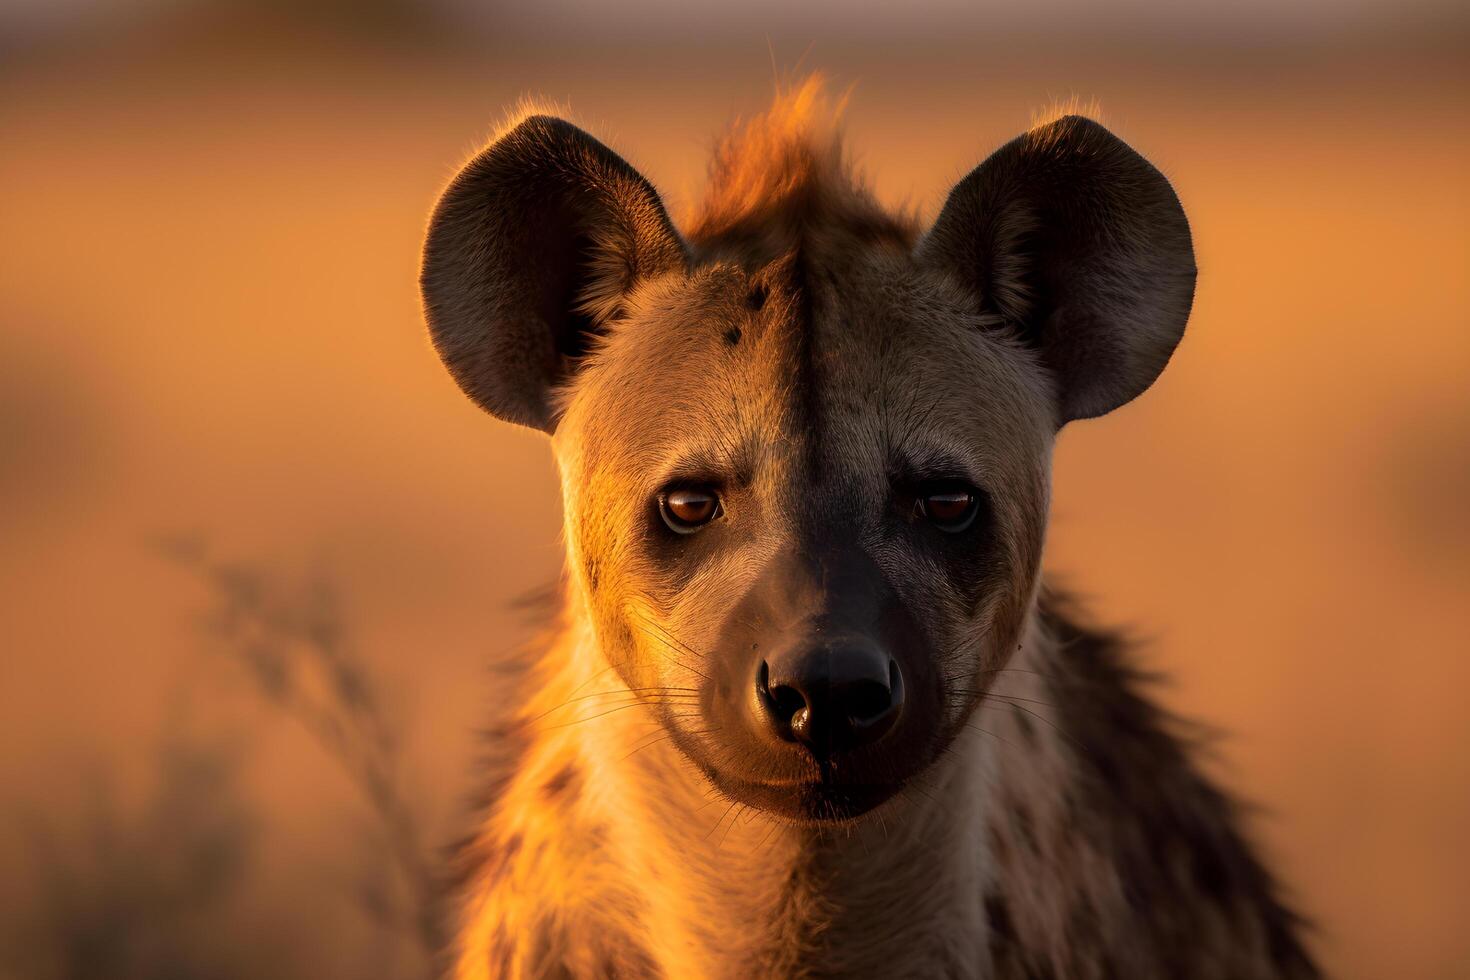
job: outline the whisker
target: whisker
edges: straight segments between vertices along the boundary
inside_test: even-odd
[[[732,801],[727,809],[721,815],[709,832],[705,835],[704,840],[708,841],[710,837],[723,823],[726,817],[731,814],[735,807],[739,805],[738,801]]]
[[[708,658],[681,640],[666,628],[661,625],[649,622],[650,627],[655,629],[669,646],[700,662],[705,662]],[[695,668],[686,664],[686,668],[691,670],[708,680],[706,675]]]
[[[651,734],[654,737],[643,736],[641,742],[634,748],[622,757],[619,761],[625,761],[634,755],[646,749],[659,742],[671,737],[671,733],[663,728]]]
[[[581,682],[570,693],[574,695],[579,691],[610,670],[614,669],[615,665],[611,663],[595,672],[590,676]]]
[[[685,652],[701,660],[705,659],[696,652],[686,646],[681,644],[664,629],[646,617],[638,615],[647,628],[640,628],[642,632],[650,638],[661,642],[671,650],[679,652]],[[665,655],[674,664],[692,672],[709,681],[708,676],[696,668],[681,661],[676,657]]]
[[[911,788],[922,795],[931,802],[940,805],[938,797],[922,784],[926,773],[922,773],[910,780],[908,787]]]
[[[1021,748],[1014,743],[995,733],[979,726],[971,722],[966,722],[964,727],[969,728],[998,740],[1012,749],[1021,752]]]
[[[1006,702],[1013,709],[1024,713],[1036,719],[1049,727],[1078,750],[1089,756],[1093,754],[1090,749],[1078,741],[1069,733],[1041,714],[1020,704]]]
[[[649,706],[653,703],[639,699],[627,704],[623,704],[591,716],[568,722],[544,726],[548,730],[572,726],[598,719],[619,711],[641,706]]]
[[[570,698],[547,710],[527,720],[529,722],[535,722],[574,703],[594,698],[632,695],[639,696],[641,692],[652,692],[667,693],[670,698],[681,697],[687,697],[697,700],[697,694],[689,695],[673,692],[696,691],[691,688],[657,687],[638,687],[634,688],[622,688],[614,690],[594,692]]]
[[[1026,668],[1006,667],[998,668],[983,668],[975,672],[984,674],[1004,672],[1013,672],[1029,674],[1035,676],[1050,679],[1063,679],[1058,675],[1053,673]]]
[[[648,616],[643,616],[644,621],[657,630],[671,642],[678,649],[701,662],[707,661],[708,657],[683,641],[666,626],[651,620]]]
[[[723,849],[724,843],[742,815],[748,812],[748,807],[744,804],[739,804],[739,809],[728,823],[717,845],[717,849]]]
[[[778,829],[780,825],[775,820],[771,820],[769,828],[756,847],[757,852],[763,851],[766,845]]]
[[[974,696],[984,700],[992,698],[1023,702],[1058,709],[1059,705],[1038,699],[1029,698],[989,691],[967,690],[958,689],[950,693]]]

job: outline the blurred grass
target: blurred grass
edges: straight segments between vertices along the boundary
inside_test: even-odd
[[[213,559],[197,537],[176,536],[160,541],[163,552],[209,583],[216,605],[205,621],[209,632],[247,675],[258,694],[300,725],[347,777],[374,820],[372,851],[383,855],[395,874],[388,880],[368,876],[358,883],[357,895],[377,926],[411,936],[431,963],[444,947],[443,920],[446,874],[424,837],[423,816],[408,794],[403,771],[401,724],[389,717],[372,665],[354,646],[329,583],[321,578],[294,589],[282,585],[261,568]]]
[[[34,816],[26,822],[32,862],[25,890],[31,899],[23,915],[4,922],[5,976],[35,980],[193,980],[199,978],[289,976],[287,951],[242,927],[235,904],[246,881],[257,842],[258,819],[236,785],[236,758],[225,748],[169,740],[160,750],[154,787],[141,808],[129,813],[115,799],[104,775],[89,780],[88,805],[78,826],[62,831],[50,820]]]
[[[3,975],[21,980],[225,980],[236,977],[316,977],[308,958],[253,912],[246,897],[260,884],[252,874],[266,840],[261,813],[239,781],[241,748],[218,734],[186,732],[174,723],[161,742],[150,787],[139,803],[126,807],[115,794],[116,774],[95,767],[82,781],[84,804],[77,826],[25,809],[20,832],[30,859],[21,877],[7,882],[7,889],[24,897],[23,912],[0,929]],[[333,901],[355,907],[363,916],[374,977],[437,977],[442,950],[447,877],[440,852],[423,838],[421,803],[410,796],[401,771],[401,726],[385,708],[373,667],[354,648],[328,582],[289,583],[260,566],[216,560],[196,534],[160,537],[156,550],[200,580],[212,597],[211,609],[200,618],[202,649],[224,657],[257,696],[305,732],[350,781],[369,819],[341,836],[358,839],[346,882],[326,880]],[[306,893],[288,891],[273,897],[294,917]],[[361,961],[361,955],[337,956],[337,967]],[[322,936],[328,952],[338,944]]]

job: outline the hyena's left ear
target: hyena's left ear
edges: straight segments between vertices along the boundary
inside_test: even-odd
[[[1196,273],[1187,218],[1167,180],[1137,153],[1098,124],[1081,116],[1068,116],[1019,137],[992,155],[954,188],[934,225],[918,246],[921,261],[945,268],[973,292],[985,312],[1004,318],[1036,350],[1056,381],[1059,423],[1105,414],[1143,392],[1160,374],[1182,335],[1192,302]]]
[[[617,155],[574,125],[551,116],[530,116],[484,150],[462,169],[442,195],[431,218],[424,250],[421,286],[433,344],[458,384],[479,405],[500,418],[551,432],[556,426],[555,391],[636,282],[687,266],[687,252],[652,185]]]

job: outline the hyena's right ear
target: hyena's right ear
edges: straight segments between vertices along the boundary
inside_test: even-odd
[[[567,121],[548,116],[530,116],[489,146],[464,167],[443,193],[430,220],[423,256],[421,287],[433,344],[460,387],[480,406],[502,419],[554,432],[556,422],[554,388],[567,377],[599,328],[617,314],[621,300],[638,281],[687,267],[687,252],[650,183],[608,148]]]

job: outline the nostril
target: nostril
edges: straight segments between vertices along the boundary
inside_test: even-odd
[[[867,723],[877,719],[892,708],[892,690],[888,685],[874,681],[863,681],[850,685],[845,693],[844,702],[848,715],[854,722]]]
[[[789,686],[779,684],[773,689],[770,684],[769,664],[762,660],[757,677],[757,690],[762,700],[778,721],[788,724],[797,711],[806,706],[804,697],[795,689]]]
[[[849,722],[857,730],[870,738],[880,737],[892,723],[903,703],[904,691],[902,675],[896,660],[888,658],[886,683],[872,677],[853,681],[844,690],[843,700]]]
[[[774,687],[770,681],[770,664],[763,660],[760,664],[760,670],[756,672],[756,692],[765,708],[767,716],[775,723],[776,733],[784,739],[802,739],[811,719],[811,706],[807,701],[807,696],[794,686],[777,683]]]
[[[798,713],[808,708],[807,700],[797,689],[787,686],[779,686],[770,691],[770,695],[773,708],[778,719],[787,724],[792,724],[796,719]]]
[[[896,661],[888,658],[886,683],[872,677],[851,682],[844,694],[844,706],[847,712],[848,738],[855,745],[876,741],[882,738],[894,725],[903,705],[905,692],[902,674]]]

